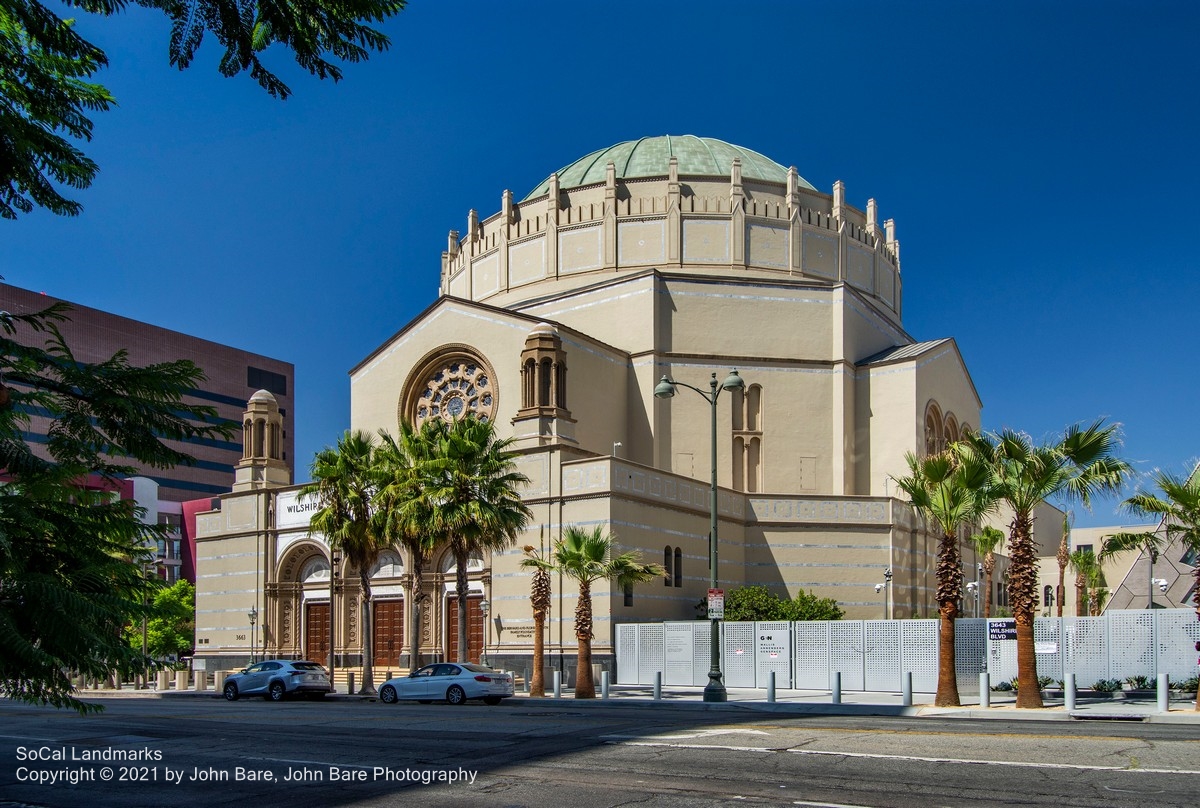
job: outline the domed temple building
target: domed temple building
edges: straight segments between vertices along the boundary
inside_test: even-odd
[[[930,453],[980,424],[981,402],[953,338],[918,341],[904,329],[900,248],[891,219],[881,221],[875,200],[851,207],[841,182],[823,194],[797,173],[754,151],[709,138],[665,136],[626,142],[587,155],[541,181],[521,200],[506,190],[490,217],[468,212],[465,232],[449,231],[437,300],[351,370],[351,429],[395,431],[399,422],[474,414],[494,421],[502,437],[514,436],[533,522],[512,550],[472,560],[469,657],[518,670],[528,666],[533,640],[529,574],[519,567],[525,543],[549,549],[566,525],[604,526],[621,546],[667,568],[665,578],[624,592],[601,581],[594,588],[596,661],[611,665],[615,623],[693,619],[708,588],[711,405],[685,384],[704,391],[736,370],[745,387],[722,392],[717,402],[716,464],[719,487],[719,579],[725,590],[757,583],[788,597],[802,589],[836,599],[850,618],[934,614],[936,539],[895,495],[906,452]],[[267,441],[249,441],[234,490],[198,516],[198,658],[244,659],[257,632],[257,653],[326,658],[332,590],[334,643],[340,664],[358,664],[362,630],[373,630],[378,668],[410,664],[411,560],[400,550],[388,553],[373,573],[374,627],[359,626],[357,573],[341,562],[331,588],[329,554],[321,536],[307,531],[311,506],[280,480]],[[421,659],[455,658],[454,559],[444,554],[426,568],[418,649]],[[573,666],[575,584],[554,578],[554,607],[546,638],[548,659]],[[260,393],[251,401],[248,426],[277,417]],[[664,376],[678,383],[674,398],[654,395]],[[973,581],[976,558],[964,550],[965,576]],[[245,620],[253,607],[258,629]]]

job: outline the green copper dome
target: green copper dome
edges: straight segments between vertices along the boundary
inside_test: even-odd
[[[733,158],[740,158],[743,178],[787,184],[787,168],[754,151],[715,139],[697,137],[692,135],[674,136],[667,135],[623,142],[584,156],[557,172],[561,190],[604,182],[607,163],[614,162],[617,179],[664,176],[668,174],[669,159],[673,156],[678,160],[679,176],[730,176]],[[548,193],[549,181],[548,177],[524,198],[529,200]],[[801,177],[799,183],[802,188],[816,189]]]

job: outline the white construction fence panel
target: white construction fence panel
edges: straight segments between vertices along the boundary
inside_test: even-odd
[[[755,626],[756,638],[756,688],[767,688],[770,673],[774,671],[776,687],[786,689],[792,688],[791,666],[792,662],[792,643],[791,622],[756,622]]]

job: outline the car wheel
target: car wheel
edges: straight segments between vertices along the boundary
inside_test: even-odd
[[[381,701],[387,704],[391,704],[397,702],[397,693],[394,687],[390,685],[385,685],[380,691],[380,697]]]
[[[493,706],[498,705],[502,702],[502,697],[498,696],[488,696],[484,698],[484,702],[488,705]]]
[[[285,694],[285,688],[283,683],[276,681],[277,682],[272,682],[268,690],[267,697],[273,701],[282,701]]]
[[[231,682],[225,685],[223,691],[224,698],[229,701],[236,701],[239,697],[238,689],[236,684]]]
[[[449,704],[454,705],[461,705],[465,703],[466,699],[466,694],[462,687],[453,684],[446,692],[446,699]]]

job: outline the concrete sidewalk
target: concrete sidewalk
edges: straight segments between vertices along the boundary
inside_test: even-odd
[[[1074,709],[1068,713],[1064,708],[1062,698],[1047,698],[1042,710],[1016,709],[1014,693],[992,691],[990,708],[980,708],[977,692],[961,692],[962,707],[934,707],[932,693],[913,693],[913,705],[906,706],[900,693],[843,691],[841,702],[835,704],[830,691],[777,689],[775,702],[769,702],[766,689],[729,688],[725,703],[703,702],[703,687],[663,686],[660,699],[654,699],[654,687],[646,685],[611,685],[608,700],[600,698],[600,687],[595,700],[577,700],[570,689],[563,688],[561,698],[554,699],[548,688],[546,698],[532,698],[519,690],[513,702],[597,709],[612,707],[652,707],[665,710],[754,711],[787,715],[909,716],[923,717],[1058,721],[1079,720],[1200,724],[1200,713],[1195,708],[1194,695],[1171,691],[1170,712],[1159,712],[1156,698],[1078,699]],[[78,694],[82,698],[221,698],[221,694],[210,690],[86,690]],[[373,701],[376,697],[334,692],[327,699],[339,701]]]

